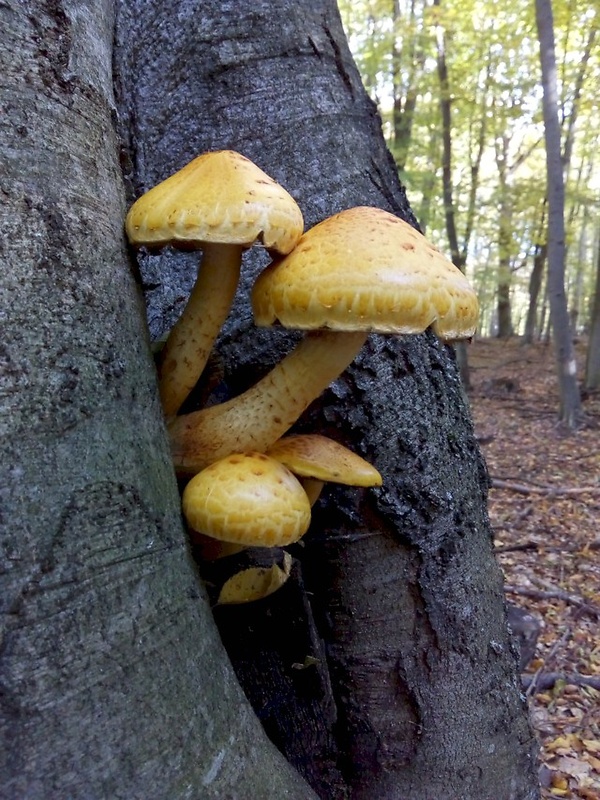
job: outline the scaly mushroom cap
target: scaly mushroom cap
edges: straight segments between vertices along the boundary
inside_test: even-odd
[[[200,249],[204,243],[237,244],[248,248],[259,238],[269,250],[285,254],[293,248],[303,231],[303,219],[300,209],[289,193],[247,158],[236,152],[226,150],[205,153],[147,192],[134,203],[126,217],[126,232],[131,243],[136,246],[146,245],[157,248],[169,244],[182,249]]]
[[[281,438],[267,450],[267,455],[285,465],[290,471],[299,476],[348,485],[366,487],[382,485],[382,477],[375,467],[341,444],[327,437],[317,434],[297,434]]]
[[[479,312],[476,294],[461,271],[409,224],[387,212],[373,207],[359,207],[346,210],[326,219],[305,233],[290,254],[274,261],[261,273],[253,288],[252,301],[256,325],[269,326],[277,320],[286,327],[302,329],[331,328],[335,330],[355,331],[360,330],[403,334],[420,333],[432,325],[436,334],[444,339],[469,338],[475,333]]]
[[[298,540],[309,528],[311,513],[309,500],[300,483],[284,465],[261,453],[234,454],[215,462],[194,476],[184,489],[182,501],[183,512],[191,528],[219,540],[249,546],[285,546]]]

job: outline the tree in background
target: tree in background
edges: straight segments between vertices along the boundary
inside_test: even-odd
[[[360,84],[333,1],[203,2],[144,0],[93,5],[72,0],[51,8],[45,3],[3,9],[3,187],[2,307],[5,311],[1,446],[3,638],[0,653],[2,755],[1,786],[6,797],[276,798],[311,798],[311,791],[266,739],[245,701],[212,624],[208,601],[189,558],[158,400],[140,298],[123,240],[125,203],[205,149],[232,147],[249,156],[295,194],[310,225],[340,209],[361,203],[381,206],[414,222],[381,135],[380,120]],[[300,427],[333,435],[374,461],[386,479],[381,491],[330,490],[315,509],[313,529],[294,557],[294,577],[283,590],[253,607],[231,610],[217,620],[243,686],[271,739],[326,800],[348,797],[530,800],[537,796],[534,745],[517,681],[517,663],[504,617],[501,574],[494,560],[485,503],[487,480],[450,350],[428,333],[414,338],[373,337],[355,364],[304,416]],[[249,286],[267,259],[258,250],[249,254],[235,309],[218,346],[225,391],[237,393],[269,368],[290,347],[292,336],[253,328],[248,300]],[[197,256],[170,253],[139,258],[151,335],[157,339],[175,320],[197,270]]]
[[[452,108],[452,158],[453,210],[458,230],[468,230],[470,209],[475,208],[466,269],[478,286],[482,307],[481,332],[496,335],[523,333],[529,342],[548,336],[547,233],[545,146],[540,89],[539,45],[533,5],[472,0],[468,4],[445,0],[442,8],[411,3],[412,16],[403,11],[394,28],[394,61],[405,82],[390,81],[384,47],[390,44],[391,3],[365,2],[339,3],[360,69],[368,69],[390,143],[394,143],[387,99],[395,85],[408,86],[410,74],[418,75],[412,95],[411,140],[403,145],[407,155],[401,174],[422,225],[427,227],[430,236],[446,239],[452,253],[453,247],[444,217],[448,206],[440,204],[444,182],[448,183],[447,157],[442,145],[440,103],[448,102]],[[594,283],[595,241],[588,233],[598,222],[596,197],[598,140],[595,97],[600,70],[595,3],[570,1],[555,8],[555,30],[559,76],[557,100],[561,130],[561,147],[565,189],[566,255],[566,287],[570,319],[580,333],[588,327]],[[441,29],[445,35],[445,89],[436,76]],[[368,6],[371,20],[369,33],[361,25],[361,15]],[[477,164],[476,199],[472,203],[472,170]],[[411,42],[416,36],[418,51]]]
[[[536,18],[539,37],[543,95],[544,129],[546,146],[548,201],[548,238],[547,249],[548,271],[548,290],[557,366],[560,401],[560,419],[572,429],[581,423],[581,406],[577,378],[577,368],[565,292],[565,229],[564,212],[565,204],[561,136],[558,112],[556,66],[552,5],[550,0],[536,0]]]
[[[600,245],[597,249],[596,274],[596,279],[595,286],[592,298],[592,305],[590,315],[590,320],[589,343],[587,355],[584,385],[587,390],[596,391],[600,388]]]

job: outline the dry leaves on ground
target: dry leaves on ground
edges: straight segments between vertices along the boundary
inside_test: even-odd
[[[548,345],[524,346],[516,340],[477,340],[469,350],[472,386],[470,398],[475,426],[493,482],[490,492],[489,512],[510,601],[536,615],[543,623],[535,660],[529,666],[526,677],[532,720],[540,741],[542,765],[540,771],[543,798],[578,798],[600,800],[600,455],[598,445],[600,430],[600,395],[593,395],[584,400],[585,426],[571,436],[557,424],[558,401],[553,349]],[[584,344],[577,345],[580,367],[584,362]]]

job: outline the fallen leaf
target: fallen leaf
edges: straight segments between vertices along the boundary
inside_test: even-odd
[[[576,758],[565,756],[563,756],[558,760],[557,767],[563,774],[568,775],[579,780],[589,774],[590,770],[590,765],[589,763]]]

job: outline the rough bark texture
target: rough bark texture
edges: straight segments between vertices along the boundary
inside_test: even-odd
[[[124,194],[118,155],[111,69],[114,11],[112,3],[18,1],[0,4],[0,81],[2,266],[0,272],[1,355],[0,370],[0,797],[10,800],[52,800],[56,798],[119,798],[153,800],[181,798],[310,797],[312,793],[266,738],[235,680],[186,547],[150,354],[141,295],[128,262],[123,236]]]
[[[534,745],[517,681],[516,658],[506,626],[500,571],[493,560],[491,536],[485,509],[487,479],[450,349],[428,334],[408,339],[372,337],[353,367],[305,414],[299,427],[332,435],[374,461],[385,477],[381,491],[327,490],[315,511],[313,529],[296,551],[295,582],[253,607],[217,609],[218,621],[243,684],[271,737],[327,800],[345,797],[405,800],[523,800],[537,797]],[[121,119],[131,199],[206,149],[233,148],[248,156],[291,191],[303,208],[308,226],[347,206],[375,204],[414,222],[381,135],[379,120],[361,85],[332,0],[233,2],[141,0],[123,5],[118,27]],[[245,256],[245,274],[234,311],[219,344],[226,380],[219,390],[237,393],[264,372],[289,347],[293,334],[253,329],[248,299],[251,282],[268,259],[257,250]],[[152,335],[160,337],[177,317],[195,273],[196,258],[168,253],[139,259],[145,285]]]

